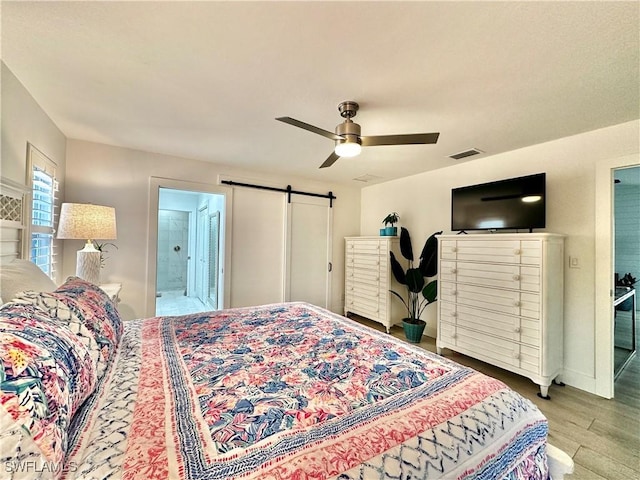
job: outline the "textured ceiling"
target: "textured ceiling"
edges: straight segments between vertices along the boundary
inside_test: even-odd
[[[351,179],[364,175],[373,176],[373,183],[459,163],[447,156],[475,147],[490,155],[640,118],[639,78],[640,2],[96,2],[2,2],[2,59],[67,137],[273,172],[284,172],[314,179],[363,185]],[[287,115],[330,131],[341,121],[336,105],[345,99],[361,103],[356,119],[365,135],[441,132],[437,145],[365,147],[360,157],[340,159],[331,169],[317,169],[334,148],[331,140],[274,120]]]

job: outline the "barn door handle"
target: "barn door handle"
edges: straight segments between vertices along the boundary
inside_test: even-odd
[[[331,272],[332,270],[332,264],[330,261],[328,264],[328,271]]]

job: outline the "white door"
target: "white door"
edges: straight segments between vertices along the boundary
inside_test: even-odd
[[[208,275],[208,264],[209,260],[208,247],[209,239],[208,228],[208,209],[206,206],[198,209],[198,215],[196,233],[196,283],[195,288],[197,297],[205,304],[207,303],[209,278]]]
[[[332,210],[327,199],[294,195],[288,207],[288,220],[287,297],[287,301],[303,301],[326,308],[330,306],[331,252],[331,238]]]
[[[286,197],[282,193],[249,188],[235,188],[233,195],[233,224],[231,254],[231,307],[238,307],[283,302],[285,298],[284,292],[285,224]]]
[[[209,258],[208,267],[208,304],[215,310],[220,309],[219,300],[219,258],[220,216],[220,212],[218,210],[209,216],[209,238],[208,254]]]

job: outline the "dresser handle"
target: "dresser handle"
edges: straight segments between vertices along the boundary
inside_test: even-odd
[[[515,327],[514,331],[517,333],[520,333],[521,332],[521,328],[519,327]]]
[[[516,352],[514,352],[513,357],[515,359],[520,359],[520,354]]]
[[[518,281],[521,279],[520,275],[517,275],[517,274],[513,276],[513,280]]]
[[[519,249],[515,249],[514,252],[515,255],[519,255],[521,254],[521,250]]]
[[[456,252],[459,250],[455,247],[452,247],[451,250],[454,254]]]
[[[456,335],[455,333],[451,335],[451,338],[456,339],[457,337],[457,333]]]
[[[458,292],[455,290],[454,289],[451,293],[451,295],[456,296],[458,295]]]
[[[458,317],[458,313],[456,312],[452,312],[451,315],[452,317],[456,318]]]
[[[451,271],[452,274],[457,274],[458,272],[459,271],[455,268],[454,267]]]
[[[515,301],[517,302],[514,302],[514,306],[519,307],[523,304],[519,301]]]

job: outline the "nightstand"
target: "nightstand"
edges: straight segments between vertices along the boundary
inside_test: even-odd
[[[119,296],[122,287],[122,283],[109,283],[105,284],[98,285],[111,299],[116,305],[120,301]]]

